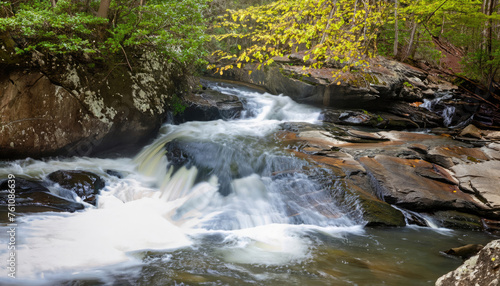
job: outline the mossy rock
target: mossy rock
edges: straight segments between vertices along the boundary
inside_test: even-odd
[[[475,215],[471,214],[464,213],[456,211],[439,211],[432,214],[433,218],[437,220],[440,226],[453,229],[465,229],[477,231],[481,231],[484,230],[481,218]]]
[[[366,222],[366,226],[371,227],[401,227],[406,225],[405,217],[402,212],[394,208],[389,204],[380,200],[372,194],[365,191],[359,187],[347,181],[343,181],[340,185],[343,192],[344,192],[340,197],[344,203],[358,203],[360,206],[362,214],[362,219]],[[355,208],[357,206],[348,206],[351,208]]]

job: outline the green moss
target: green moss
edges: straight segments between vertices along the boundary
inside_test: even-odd
[[[470,161],[475,162],[473,163],[478,163],[479,161],[479,160],[471,156],[469,156],[466,158]]]

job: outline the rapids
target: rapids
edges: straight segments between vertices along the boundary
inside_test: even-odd
[[[0,179],[14,173],[18,177],[41,179],[53,171],[73,169],[91,171],[106,179],[106,186],[99,197],[97,207],[88,205],[84,211],[72,213],[44,213],[24,215],[17,218],[16,252],[18,264],[16,281],[8,277],[5,270],[0,275],[0,285],[161,285],[185,284],[222,285],[248,284],[256,285],[430,285],[438,277],[461,263],[438,253],[458,240],[464,243],[476,243],[489,240],[485,234],[410,226],[399,229],[365,229],[359,208],[355,202],[348,206],[336,204],[333,194],[323,191],[321,182],[294,170],[308,167],[307,163],[282,150],[273,135],[285,121],[318,123],[321,109],[296,103],[286,96],[275,96],[229,85],[213,84],[212,88],[240,97],[246,108],[241,118],[227,121],[189,122],[179,125],[164,124],[157,139],[133,158],[104,159],[81,157],[40,161],[31,159],[0,163]],[[8,245],[7,226],[4,222],[1,227],[0,245]],[[8,261],[7,246],[0,249],[0,261]],[[123,179],[108,175],[107,169],[122,173]]]

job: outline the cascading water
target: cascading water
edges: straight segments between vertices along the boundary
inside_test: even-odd
[[[363,221],[358,218],[361,211],[353,201],[351,206],[340,206],[322,184],[300,170],[309,168],[307,163],[280,149],[272,135],[283,122],[306,122],[315,123],[320,113],[319,109],[298,104],[287,97],[264,94],[233,87],[214,85],[214,89],[240,97],[246,106],[243,118],[229,121],[189,122],[179,125],[164,125],[157,139],[134,158],[108,159],[84,158],[44,161],[28,159],[3,164],[0,168],[0,178],[14,173],[19,177],[41,179],[51,172],[64,169],[79,169],[93,172],[106,179],[107,183],[98,200],[98,205],[75,213],[46,213],[26,215],[18,218],[18,238],[16,251],[19,263],[18,277],[14,284],[8,277],[0,276],[1,285],[58,285],[170,285],[179,283],[216,285],[253,284],[284,284],[317,285],[376,284],[375,281],[392,281],[392,285],[408,284],[403,268],[390,280],[376,266],[384,263],[392,270],[394,260],[417,257],[418,248],[402,250],[407,237],[429,237],[429,231],[420,228],[387,234],[363,229]],[[437,265],[423,266],[417,261],[409,266],[429,272],[435,271]],[[0,248],[0,261],[7,261],[8,251]],[[123,174],[121,179],[110,175],[105,171],[110,169]],[[0,244],[6,245],[8,237],[0,236]],[[0,228],[3,234],[8,228],[3,224]],[[442,240],[452,236],[447,232]]]

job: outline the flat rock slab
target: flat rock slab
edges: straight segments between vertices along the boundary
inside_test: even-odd
[[[493,209],[500,211],[500,161],[488,161],[472,164],[462,164],[454,166],[451,169],[460,182],[460,187],[474,194],[487,205]]]
[[[480,208],[470,195],[460,191],[457,180],[453,178],[447,170],[437,165],[418,159],[404,159],[382,155],[378,155],[373,158],[365,157],[359,159],[361,163],[372,177],[372,184],[379,196],[389,203],[404,207],[411,210],[420,211],[426,211],[447,210],[452,209],[473,212]]]

